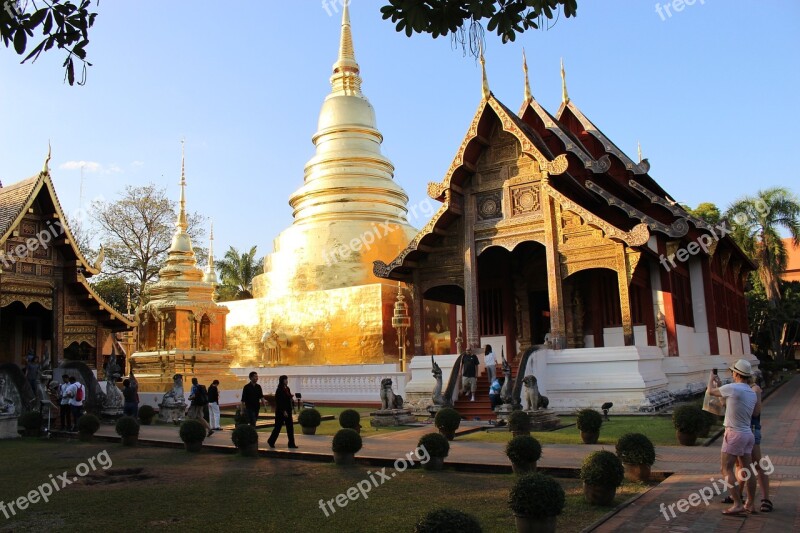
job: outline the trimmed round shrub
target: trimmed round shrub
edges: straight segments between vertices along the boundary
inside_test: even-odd
[[[249,424],[249,420],[247,414],[238,407],[237,408],[234,415],[234,423],[236,426],[244,424]]]
[[[154,408],[149,405],[143,405],[139,408],[138,415],[141,424],[150,425],[156,413]]]
[[[579,411],[577,417],[577,427],[579,431],[593,433],[599,432],[602,424],[602,415],[597,411],[593,409],[584,409]]]
[[[356,454],[362,447],[362,438],[354,429],[348,428],[343,428],[336,433],[332,441],[332,451],[338,453],[349,453]]]
[[[77,426],[79,433],[90,435],[94,435],[98,431],[100,427],[100,421],[98,417],[92,414],[84,414],[78,419]]]
[[[588,485],[608,487],[616,487],[620,486],[624,477],[624,468],[620,459],[613,453],[609,451],[603,450],[591,453],[585,459],[580,471],[580,478]]]
[[[318,427],[321,423],[321,415],[319,411],[313,408],[308,408],[301,410],[298,416],[298,423],[303,427]]]
[[[482,528],[476,518],[471,515],[458,510],[447,508],[441,508],[428,513],[415,525],[414,533],[482,533]]]
[[[510,432],[530,432],[532,427],[530,416],[526,412],[519,410],[511,412],[508,418],[508,427]]]
[[[541,445],[537,439],[529,435],[520,435],[512,438],[507,444],[505,452],[510,461],[517,463],[529,463],[538,461],[541,457],[542,449]]]
[[[181,440],[185,443],[194,443],[203,442],[206,437],[206,430],[202,423],[195,419],[187,419],[181,424],[179,433]]]
[[[418,442],[418,447],[424,448],[431,457],[437,457],[444,458],[448,456],[450,447],[449,441],[445,437],[438,433],[427,433],[420,438]]]
[[[461,416],[455,409],[449,408],[442,408],[437,413],[434,420],[435,427],[440,430],[448,432],[455,432],[460,425],[461,420]]]
[[[565,492],[558,482],[550,476],[539,473],[531,473],[519,477],[509,493],[508,505],[514,514],[537,519],[543,519],[561,514],[565,505]]]
[[[623,463],[638,465],[653,465],[656,457],[655,453],[655,449],[651,441],[646,435],[639,433],[628,433],[621,436],[616,444],[616,451],[617,455]]]
[[[676,408],[673,413],[673,424],[675,429],[683,433],[692,434],[699,434],[705,425],[705,417],[701,408],[695,405],[684,405]]]
[[[43,419],[42,414],[38,411],[29,411],[20,415],[18,419],[18,425],[24,428],[28,432],[35,432],[40,430],[43,424]]]
[[[258,444],[259,437],[256,429],[248,424],[242,424],[237,426],[232,433],[231,438],[234,445],[238,448],[243,448]]]
[[[360,427],[360,414],[356,410],[352,409],[345,409],[340,413],[339,418],[339,423],[342,428],[357,429]]]
[[[131,437],[139,435],[140,425],[136,418],[129,416],[123,416],[116,421],[115,430],[118,435],[122,437]]]

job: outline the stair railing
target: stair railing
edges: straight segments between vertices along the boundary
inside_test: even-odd
[[[457,357],[448,380],[447,386],[443,394],[444,406],[452,407],[458,398],[459,389],[458,385],[461,377],[461,372],[464,354],[464,352]]]

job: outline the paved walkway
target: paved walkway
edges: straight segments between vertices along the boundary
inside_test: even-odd
[[[762,416],[763,431],[762,452],[770,458],[775,470],[770,477],[771,498],[776,511],[743,517],[726,517],[720,512],[727,507],[716,494],[708,507],[702,503],[680,514],[675,506],[675,517],[668,513],[668,521],[661,510],[661,504],[669,506],[707,487],[713,488],[712,478],[721,489],[719,469],[719,444],[703,447],[658,446],[653,472],[674,474],[594,529],[598,532],[703,531],[747,532],[766,531],[800,531],[800,376],[794,376],[793,380],[777,390],[765,401]],[[414,450],[420,436],[433,430],[432,425],[407,430],[370,436],[370,428],[363,428],[364,446],[355,459],[361,464],[390,465]],[[496,443],[460,442],[456,439],[445,462],[456,469],[476,471],[510,472],[510,463],[503,453],[504,445]],[[299,450],[288,450],[284,431],[279,439],[275,450],[267,449],[266,440],[263,436],[259,453],[264,456],[317,461],[333,462],[329,436],[305,436],[298,429],[296,440]],[[538,467],[546,470],[574,472],[588,453],[594,450],[613,447],[598,445],[546,445]],[[139,439],[142,444],[182,447],[177,428],[170,426],[142,426]],[[205,447],[224,452],[234,452],[229,431],[222,431],[205,440]],[[102,426],[97,436],[118,439],[111,426]],[[477,423],[464,422],[462,429],[467,429]],[[757,500],[762,498],[759,490]]]

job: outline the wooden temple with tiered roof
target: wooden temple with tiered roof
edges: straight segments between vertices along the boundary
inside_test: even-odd
[[[441,203],[441,208],[398,256],[374,263],[375,275],[407,283],[411,291],[415,355],[424,355],[425,300],[446,302],[463,308],[465,346],[479,348],[492,343],[496,354],[502,349],[511,361],[532,345],[547,345],[546,357],[535,356],[526,371],[535,373],[555,408],[589,406],[612,400],[630,409],[647,408],[659,391],[703,388],[708,370],[740,357],[755,359],[750,353],[744,289],[752,264],[724,231],[690,215],[650,176],[647,159],[632,160],[599,130],[569,98],[562,64],[562,104],[554,117],[531,96],[525,64],[525,97],[519,112],[514,114],[490,92],[482,57],[483,99],[443,181],[429,184],[428,195]]]
[[[28,179],[0,188],[0,363],[14,363],[22,367],[28,354],[34,354],[54,368],[63,361],[80,361],[92,368],[102,367],[104,356],[121,353],[113,333],[129,330],[134,323],[98,296],[87,279],[100,273],[100,264],[90,264],[78,248],[56,194],[48,166],[49,154],[42,171]]]

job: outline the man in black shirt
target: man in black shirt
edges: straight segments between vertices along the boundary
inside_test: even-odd
[[[264,405],[265,409],[267,405],[261,386],[258,383],[258,373],[254,371],[249,374],[250,382],[243,386],[240,411],[246,415],[251,426],[255,427],[257,421],[260,405]]]
[[[467,394],[468,388],[471,393],[471,401],[475,401],[475,394],[477,386],[477,372],[480,362],[478,358],[470,348],[463,356],[462,369],[462,389],[461,394],[463,395]]]

